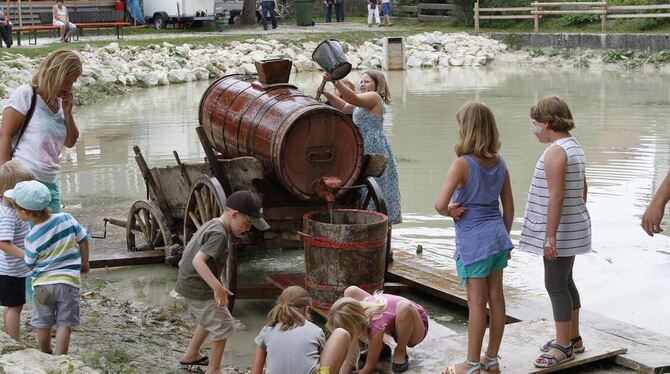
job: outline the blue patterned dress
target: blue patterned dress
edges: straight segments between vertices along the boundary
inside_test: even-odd
[[[365,154],[381,154],[388,157],[388,162],[384,173],[379,177],[374,178],[380,187],[388,210],[389,224],[402,223],[400,196],[397,167],[390,145],[383,131],[383,115],[377,116],[361,107],[354,107],[353,114],[353,121],[358,127],[363,138]]]

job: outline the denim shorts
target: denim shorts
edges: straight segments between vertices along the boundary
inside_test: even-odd
[[[461,286],[466,286],[468,278],[486,278],[494,271],[503,269],[507,266],[509,254],[511,250],[503,250],[495,254],[476,262],[468,265],[464,265],[459,256],[456,260],[456,267],[458,276],[461,278]]]
[[[32,307],[32,318],[31,323],[33,327],[41,329],[49,329],[55,325],[58,327],[72,327],[79,326],[80,320],[79,288],[66,284],[59,283],[59,284],[38,285],[33,288],[34,300]]]
[[[391,4],[389,3],[383,3],[382,6],[383,6],[382,11],[383,15],[390,15],[391,9]]]
[[[226,339],[235,333],[235,322],[227,307],[218,309],[214,299],[200,300],[185,297],[185,302],[187,305],[190,313],[194,318],[198,324],[208,331],[212,341],[218,341]]]

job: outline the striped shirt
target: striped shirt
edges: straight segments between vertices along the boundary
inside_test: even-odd
[[[524,221],[519,242],[519,249],[525,251],[542,255],[544,242],[546,235],[547,212],[548,198],[549,194],[544,166],[544,158],[547,150],[553,146],[560,146],[566,152],[567,158],[564,193],[560,222],[556,237],[556,244],[559,257],[566,257],[591,252],[591,227],[590,216],[586,207],[584,199],[585,172],[586,160],[582,147],[574,137],[566,137],[558,140],[551,144],[543,154],[536,165],[528,196]]]
[[[26,235],[30,229],[28,223],[19,219],[18,218],[14,209],[4,204],[0,198],[0,241],[6,241],[10,242],[22,250],[24,250],[24,242]],[[19,277],[25,277],[29,276],[31,272],[22,259],[11,256],[0,250],[0,275]]]
[[[65,213],[53,214],[44,222],[33,227],[27,235],[25,248],[25,263],[29,266],[34,265],[33,272],[33,286],[61,283],[80,287],[81,256],[78,244],[88,239],[88,235],[84,227],[79,224],[70,214]]]

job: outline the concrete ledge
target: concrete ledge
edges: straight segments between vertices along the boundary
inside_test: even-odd
[[[571,48],[594,49],[618,49],[651,52],[652,53],[659,52],[666,49],[670,49],[670,34],[604,34],[582,33],[489,33],[487,36],[505,43],[511,46],[542,48]]]

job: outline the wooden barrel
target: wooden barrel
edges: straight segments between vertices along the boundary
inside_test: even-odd
[[[215,81],[204,94],[200,104],[199,121],[213,147],[227,158],[250,156],[257,158],[264,166],[266,177],[276,180],[288,192],[302,200],[315,200],[312,190],[313,181],[325,176],[339,177],[343,186],[351,186],[360,174],[363,157],[363,143],[359,131],[348,116],[330,106],[323,104],[289,84],[264,85],[258,82],[250,82],[240,75],[229,75]],[[347,190],[340,190],[339,194],[344,194]]]
[[[385,265],[385,254],[387,237],[388,217],[383,214],[370,211],[350,209],[334,209],[332,213],[332,224],[328,209],[308,213],[303,216],[304,231],[303,236],[305,256],[305,284],[310,296],[312,306],[325,309],[329,309],[335,301],[343,296],[343,292],[348,286],[355,285],[371,293],[383,289]]]

